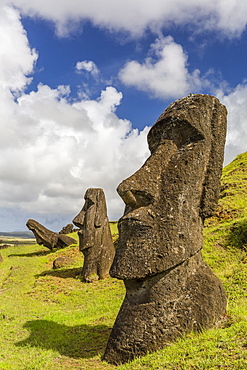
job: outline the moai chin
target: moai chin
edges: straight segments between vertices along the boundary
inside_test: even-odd
[[[110,272],[111,276],[125,281],[126,295],[112,330],[103,359],[116,365],[130,361],[136,357],[165,347],[167,342],[175,339],[182,334],[193,330],[198,331],[213,325],[226,313],[226,297],[222,284],[202,259],[201,250],[203,241],[202,236],[203,220],[213,214],[218,200],[226,131],[226,108],[213,96],[196,94],[192,94],[174,102],[163,112],[148,134],[148,142],[151,155],[140,169],[118,186],[118,192],[126,204],[124,215],[119,221],[119,239],[117,252]]]
[[[73,219],[73,223],[80,228],[78,233],[79,237],[79,247],[84,256],[84,262],[82,270],[82,277],[85,282],[91,282],[94,280],[107,278],[109,275],[109,271],[115,254],[115,250],[112,239],[107,212],[105,196],[103,190],[99,188],[88,188],[84,197],[86,199],[83,207],[79,214]]]

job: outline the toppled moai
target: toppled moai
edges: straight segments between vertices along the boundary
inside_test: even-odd
[[[112,330],[103,359],[116,365],[130,361],[136,357],[165,347],[167,343],[190,331],[200,331],[220,322],[226,311],[226,297],[222,284],[202,259],[201,251],[203,242],[202,233],[204,219],[213,214],[218,200],[226,131],[226,108],[213,96],[196,94],[192,94],[171,104],[161,115],[148,134],[148,143],[151,155],[140,169],[118,186],[118,192],[126,204],[124,215],[119,219],[119,240],[115,258],[109,275],[125,281],[126,295]]]
[[[34,220],[30,219],[27,222],[26,226],[32,231],[36,239],[36,241],[39,245],[43,245],[52,251],[55,248],[64,248],[72,244],[76,244],[76,240],[64,234],[59,234],[52,231],[46,228],[38,222]]]
[[[85,202],[83,207],[78,215],[74,218],[73,222],[80,230],[78,231],[79,239],[79,249],[83,252],[84,258],[84,262],[82,270],[82,279],[86,282],[91,282],[94,280],[107,278],[109,275],[109,271],[115,254],[115,250],[112,239],[107,212],[105,196],[103,190],[99,188],[88,188],[84,196]]]

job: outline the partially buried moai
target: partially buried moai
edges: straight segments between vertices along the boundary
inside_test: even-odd
[[[107,212],[105,196],[103,190],[99,188],[89,188],[86,192],[84,198],[86,199],[83,207],[79,214],[73,219],[73,223],[80,229],[78,233],[79,237],[79,247],[81,252],[82,250],[84,257],[84,262],[82,270],[82,277],[85,282],[91,282],[97,279],[103,279],[108,277],[110,268],[115,254],[115,250],[112,239]]]
[[[174,102],[163,112],[148,134],[148,142],[151,155],[140,169],[118,186],[118,192],[126,204],[124,215],[119,221],[119,239],[117,252],[110,272],[111,276],[125,281],[126,295],[112,330],[103,359],[115,365],[132,360],[137,357],[164,347],[167,342],[175,339],[182,334],[194,330],[198,331],[211,326],[221,319],[226,309],[226,297],[222,284],[202,259],[201,250],[203,241],[202,232],[204,219],[213,214],[218,200],[226,131],[226,109],[217,98],[207,95],[192,94]]]

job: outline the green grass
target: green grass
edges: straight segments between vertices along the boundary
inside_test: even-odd
[[[116,221],[111,221],[110,223],[110,227],[112,235],[115,236],[113,235],[118,235],[118,225]]]
[[[92,284],[83,284],[78,277],[83,261],[82,254],[78,252],[78,247],[72,246],[52,253],[36,244],[32,246],[11,247],[1,251],[3,259],[0,272],[0,326],[1,340],[0,369],[86,369],[103,368],[100,360],[100,356],[109,335],[112,323],[121,303],[123,296],[123,286],[122,282],[112,279],[96,282]],[[58,270],[52,270],[52,263],[55,258],[62,255],[67,255],[73,258],[75,263],[71,266]]]
[[[111,278],[90,284],[82,283],[79,276],[83,261],[83,256],[75,245],[53,252],[37,244],[13,246],[0,250],[3,260],[0,265],[0,369],[5,370],[91,370],[113,369],[124,370],[182,370],[223,369],[238,370],[247,368],[247,204],[247,153],[236,158],[223,172],[221,197],[216,215],[206,222],[204,233],[205,237],[203,255],[205,260],[224,284],[228,298],[227,315],[220,326],[198,334],[192,333],[178,340],[162,350],[137,359],[131,363],[116,367],[100,361],[112,327],[125,293],[123,282]],[[52,270],[53,259],[63,255],[73,258],[74,264],[58,270]],[[110,223],[114,241],[117,239],[117,223]],[[71,236],[78,240],[76,233]]]

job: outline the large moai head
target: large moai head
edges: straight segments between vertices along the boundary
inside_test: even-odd
[[[111,276],[124,280],[126,291],[126,295],[115,322],[103,358],[107,361],[116,365],[132,360],[136,357],[165,347],[168,342],[191,330],[201,330],[211,326],[223,317],[226,307],[226,297],[222,284],[204,262],[201,255],[202,241],[202,230],[204,219],[212,215],[218,200],[226,131],[226,108],[213,96],[195,94],[176,101],[163,112],[149,132],[148,141],[151,154],[142,167],[118,186],[118,192],[126,204],[124,215],[119,219],[119,239],[117,251],[110,272]]]
[[[140,169],[118,186],[118,192],[126,204],[124,216],[119,220],[119,239],[118,248],[111,271],[111,275],[122,279],[142,278],[169,269],[185,260],[202,248],[202,237],[201,232],[203,220],[212,214],[217,204],[221,172],[224,154],[224,149],[226,130],[226,108],[220,103],[218,99],[212,96],[198,94],[188,96],[173,103],[165,110],[151,129],[148,135],[148,142],[151,155]]]
[[[95,279],[100,278],[100,279],[105,278],[109,275],[109,270],[111,266],[115,251],[113,244],[110,230],[105,197],[103,189],[97,188],[88,188],[84,197],[85,201],[84,206],[77,216],[73,219],[73,223],[80,229],[78,233],[79,237],[79,247],[84,255],[84,263],[82,272],[83,280],[89,282]]]

